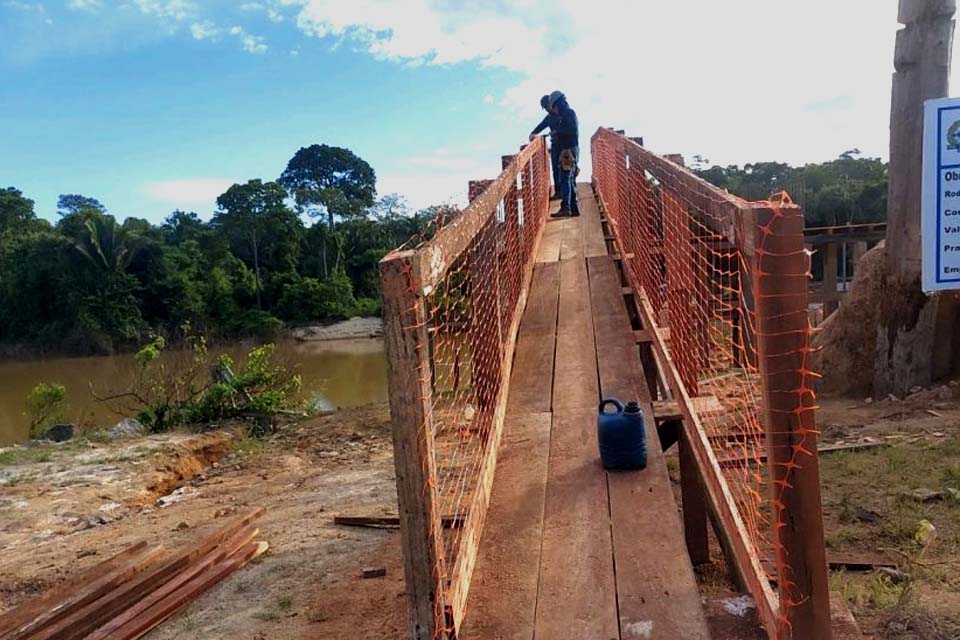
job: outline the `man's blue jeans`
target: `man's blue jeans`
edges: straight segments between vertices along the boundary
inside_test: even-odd
[[[566,171],[559,169],[558,194],[562,201],[561,209],[576,213],[579,211],[576,193],[576,175],[575,170]],[[579,160],[579,147],[573,147],[569,149],[573,154],[575,159]]]

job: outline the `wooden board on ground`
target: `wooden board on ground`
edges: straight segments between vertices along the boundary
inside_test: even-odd
[[[462,634],[464,638],[497,638],[503,640],[529,640],[533,638],[540,562],[540,541],[543,529],[544,504],[551,425],[551,413],[529,413],[507,415],[492,497],[471,587],[470,604]],[[515,373],[511,389],[520,382]]]
[[[572,217],[563,219],[563,229],[561,237],[561,243],[560,260],[582,259],[584,250],[582,227],[582,217]]]
[[[15,629],[41,615],[58,604],[65,601],[85,585],[100,579],[126,565],[137,557],[146,552],[148,547],[146,541],[141,541],[108,559],[91,567],[57,587],[51,589],[41,596],[30,600],[14,608],[0,616],[0,637],[4,637]]]
[[[517,415],[523,413],[549,412],[551,408],[553,379],[549,372],[553,370],[555,352],[560,273],[560,263],[537,264],[532,281],[529,299],[520,328],[515,354],[506,415]]]
[[[594,408],[571,409],[554,414],[545,504],[535,638],[586,638],[606,640],[619,637],[616,602],[616,593],[605,474],[598,462],[596,448],[596,416]],[[642,546],[639,538],[633,543]]]
[[[560,251],[564,220],[562,219],[548,217],[544,229],[540,247],[536,259],[537,263],[547,263],[560,261]]]
[[[584,255],[588,258],[596,256],[604,256],[608,254],[607,247],[600,221],[600,212],[590,183],[579,183],[577,187],[583,228],[582,232],[583,236]]]
[[[553,423],[547,477],[535,638],[617,638],[619,634],[616,612],[616,592],[605,472],[599,464],[596,445],[596,413],[598,401],[597,365],[586,263],[583,257],[561,261],[560,294],[557,339],[557,356],[554,372]]]
[[[685,547],[683,531],[658,438],[648,391],[646,387],[639,355],[619,286],[618,275],[611,258],[603,256],[588,259],[588,263],[600,386],[603,397],[617,397],[625,402],[634,399],[641,402],[646,421],[648,452],[648,466],[644,471],[609,473],[608,478],[620,627],[623,638],[710,640],[693,569]]]
[[[595,412],[598,405],[599,391],[597,379],[597,365],[592,316],[590,308],[589,285],[585,259],[580,258],[561,261],[558,326],[557,331],[556,361],[554,369],[553,408],[555,413],[577,408],[592,408]]]

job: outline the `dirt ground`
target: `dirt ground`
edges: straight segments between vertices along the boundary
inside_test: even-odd
[[[843,599],[865,637],[877,640],[960,640],[960,425],[960,386],[957,382],[932,389],[920,390],[904,399],[890,398],[877,402],[839,397],[821,397],[817,419],[822,445],[860,445],[865,449],[820,454],[823,511],[828,561],[844,559],[873,560],[885,568],[831,571],[830,584],[833,597]],[[711,531],[711,563],[697,567],[698,580],[709,607],[737,595],[721,552]],[[668,468],[675,483],[679,482],[679,464],[674,450],[668,457]],[[935,528],[932,535],[921,543],[917,537],[924,520]],[[710,622],[724,619],[718,614]],[[680,501],[679,485],[675,494]]]
[[[211,590],[151,635],[153,639],[195,638],[240,640],[350,638],[377,640],[404,637],[405,600],[397,531],[334,526],[334,514],[377,515],[397,512],[387,407],[379,404],[285,427],[266,441],[251,440],[228,430],[201,435],[171,434],[112,444],[82,443],[0,451],[0,608],[7,608],[63,580],[70,572],[91,565],[142,538],[172,548],[190,543],[243,509],[264,506],[260,538],[271,543],[270,553]],[[940,640],[960,638],[960,385],[954,384],[877,402],[823,397],[818,419],[824,444],[861,444],[872,448],[821,455],[827,554],[863,554],[896,566],[878,571],[833,571],[830,588],[847,602],[866,636],[880,640]],[[721,556],[697,570],[708,605],[734,596]],[[386,578],[362,579],[364,567],[385,567]]]
[[[960,635],[960,433],[960,383],[915,392],[903,400],[892,398],[877,402],[823,399],[819,422],[824,442],[880,442],[886,446],[861,451],[824,454],[821,459],[825,529],[828,554],[849,552],[875,554],[897,564],[896,569],[867,572],[833,572],[830,587],[845,597],[864,631],[884,640],[956,640]]]
[[[112,444],[80,443],[19,449],[0,456],[0,611],[61,581],[72,572],[91,565],[142,539],[172,548],[188,544],[247,508],[266,507],[259,538],[270,543],[269,554],[224,581],[148,637],[158,639],[191,638],[243,640],[337,638],[400,638],[405,608],[398,536],[395,531],[333,526],[334,514],[380,515],[397,512],[387,407],[373,405],[287,427],[265,442],[221,432],[202,435],[174,434]],[[385,567],[387,577],[363,580],[360,574],[364,567]]]

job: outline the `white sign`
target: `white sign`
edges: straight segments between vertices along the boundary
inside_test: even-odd
[[[923,156],[922,210],[921,234],[922,238],[922,283],[924,291],[960,289],[960,99],[944,98],[925,102]]]

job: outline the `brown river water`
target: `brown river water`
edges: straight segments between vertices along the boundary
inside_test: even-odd
[[[102,403],[96,402],[89,391],[91,383],[100,395],[123,391],[136,373],[132,353],[112,356],[7,361],[0,361],[0,447],[27,439],[28,421],[24,414],[26,396],[38,382],[53,382],[65,385],[67,392],[66,409],[63,413],[67,421],[94,427],[110,427],[124,417]],[[386,365],[382,339],[363,339],[320,342],[282,342],[276,345],[279,360],[295,367],[303,378],[302,399],[316,404],[321,410],[355,406],[387,400]],[[212,355],[228,351],[238,363],[252,347],[235,345],[210,349]]]

